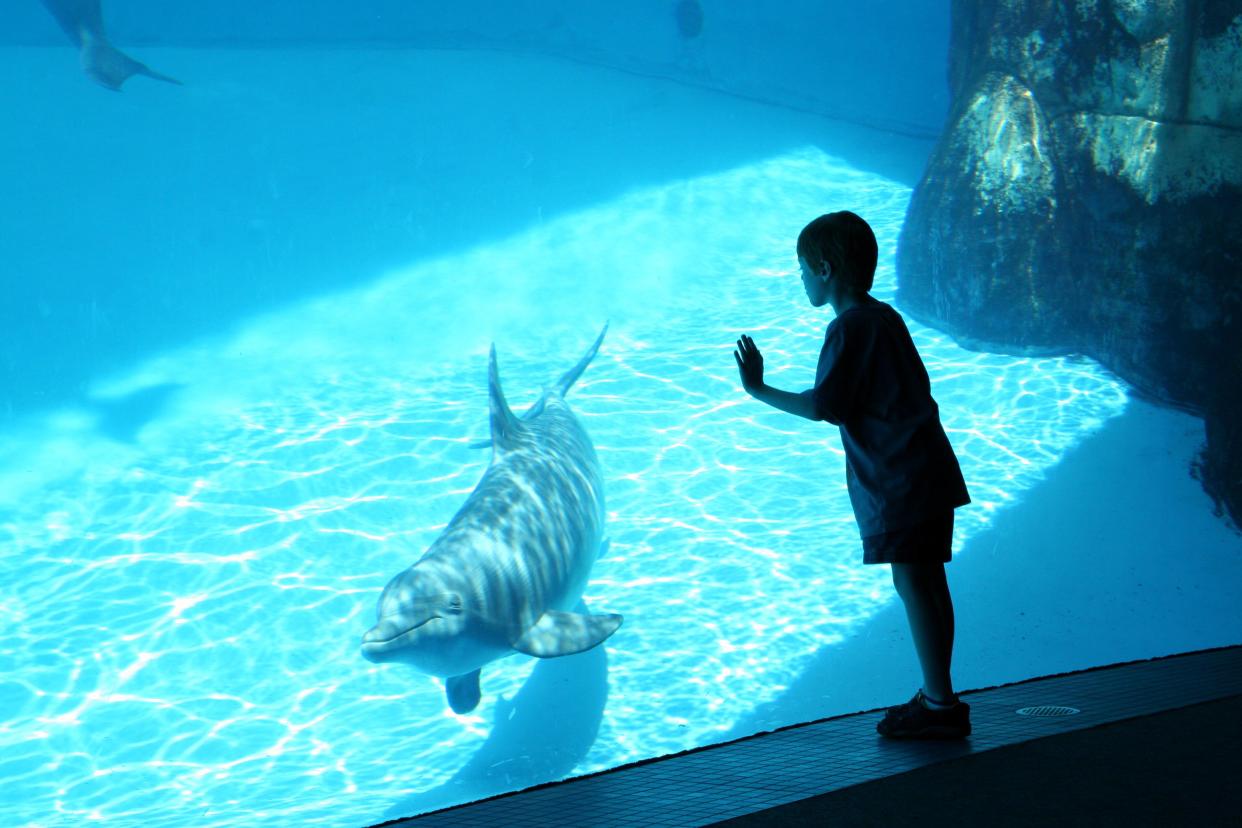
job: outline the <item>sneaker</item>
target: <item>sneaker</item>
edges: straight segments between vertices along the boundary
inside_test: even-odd
[[[971,732],[969,713],[970,706],[960,700],[951,708],[944,710],[932,710],[923,704],[924,693],[921,688],[911,701],[888,709],[883,720],[877,723],[877,732],[889,738],[926,739],[958,739],[967,737]]]

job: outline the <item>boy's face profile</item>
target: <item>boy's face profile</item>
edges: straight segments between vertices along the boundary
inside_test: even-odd
[[[814,307],[821,307],[828,302],[828,283],[831,278],[829,265],[822,260],[818,267],[813,267],[803,256],[798,257],[803,285],[810,304]]]

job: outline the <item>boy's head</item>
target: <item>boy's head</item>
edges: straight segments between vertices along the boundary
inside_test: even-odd
[[[804,227],[797,240],[797,254],[817,273],[826,261],[831,268],[831,272],[845,284],[864,293],[872,288],[878,253],[878,246],[873,232],[868,224],[854,212],[840,211],[819,216]]]

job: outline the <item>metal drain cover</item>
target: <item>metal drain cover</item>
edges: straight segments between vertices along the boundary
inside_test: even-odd
[[[1053,717],[1074,715],[1081,712],[1073,707],[1044,705],[1046,706],[1038,706],[1022,708],[1016,711],[1018,715],[1042,717]]]

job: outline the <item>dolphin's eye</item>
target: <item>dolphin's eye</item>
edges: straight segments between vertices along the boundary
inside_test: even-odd
[[[445,606],[445,611],[450,614],[460,614],[463,610],[463,606],[461,596],[454,594],[448,596]]]

